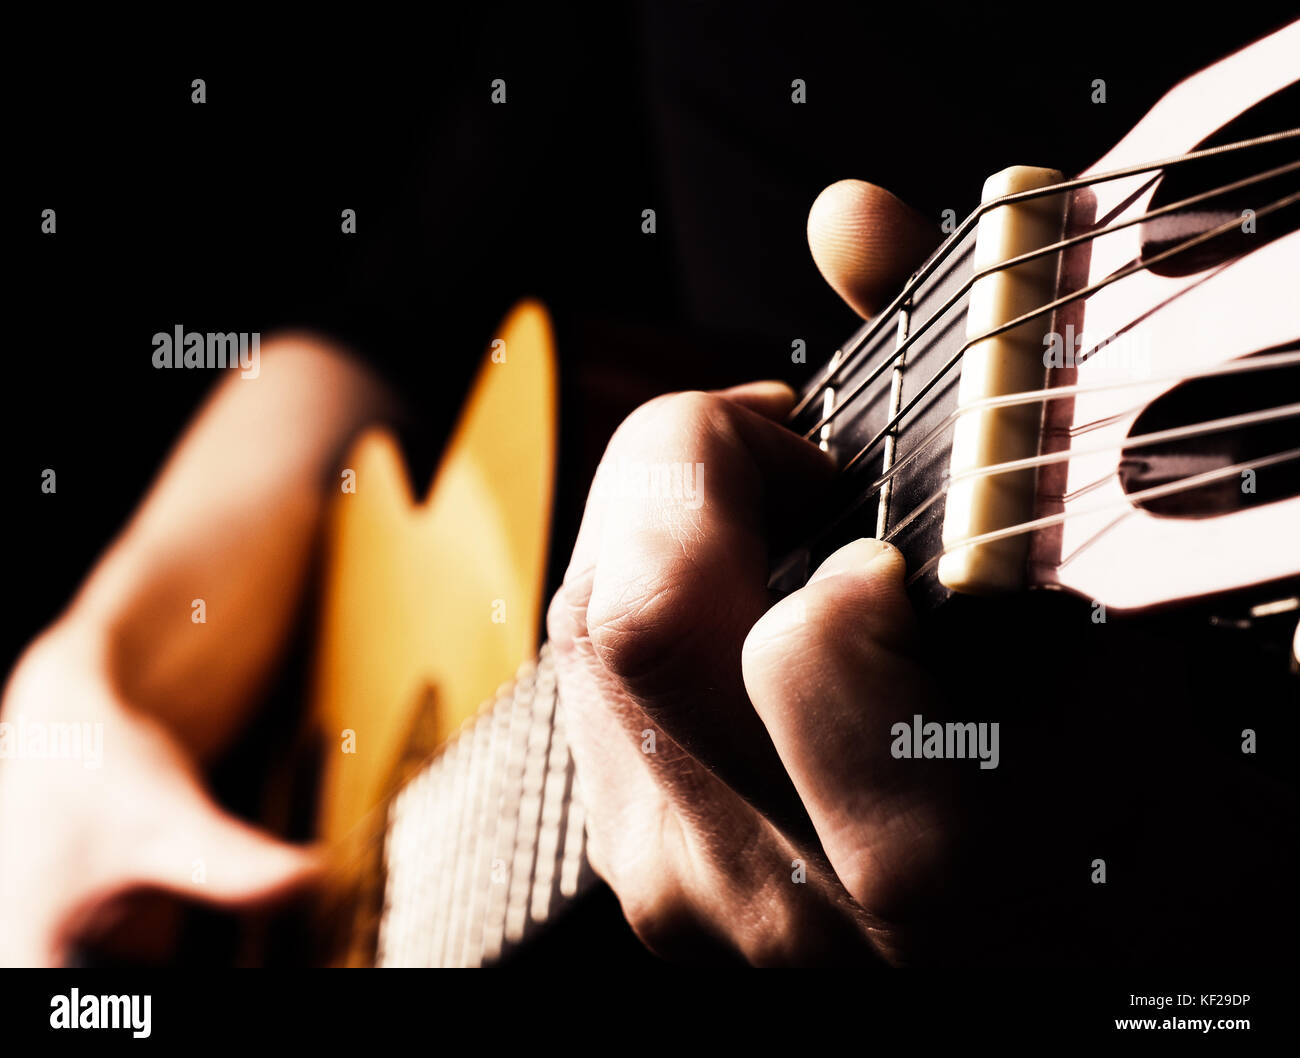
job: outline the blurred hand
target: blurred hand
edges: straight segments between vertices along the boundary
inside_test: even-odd
[[[0,964],[50,964],[64,960],[75,941],[101,936],[125,908],[132,914],[112,932],[113,950],[129,941],[133,956],[164,959],[170,902],[138,898],[162,890],[180,897],[233,907],[272,901],[306,882],[316,869],[312,854],[275,841],[221,811],[203,789],[200,770],[232,745],[261,699],[288,640],[310,570],[329,479],[344,448],[359,429],[390,414],[391,400],[381,385],[344,351],[309,335],[285,335],[266,341],[256,381],[226,374],[193,419],[124,531],[108,546],[58,622],[31,645],[8,678],[0,714],[0,824]],[[57,725],[84,724],[103,760],[61,759],[27,751],[22,724],[37,735]],[[202,635],[191,621],[191,601],[201,596],[213,619]]]
[[[11,675],[0,709],[0,721],[8,725],[0,762],[0,966],[46,966],[64,963],[76,943],[104,935],[131,895],[160,890],[199,902],[243,908],[280,898],[314,878],[318,867],[313,852],[283,844],[224,813],[205,792],[196,763],[182,744],[157,721],[134,710],[116,694],[99,668],[95,646],[73,630],[57,627],[31,646]],[[55,740],[78,748],[74,756],[52,756]]]

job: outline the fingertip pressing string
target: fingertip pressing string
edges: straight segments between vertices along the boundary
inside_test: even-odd
[[[787,421],[791,425],[846,367],[856,362],[869,342],[974,227],[979,218],[991,209],[1205,158],[1300,137],[1300,129],[1292,129],[1153,162],[1011,194],[980,204],[908,283],[890,305],[831,358],[820,379],[795,406]],[[978,271],[888,354],[833,407],[829,407],[802,435],[811,440],[851,406],[939,320],[967,294],[978,279],[1225,194],[1298,171],[1300,162],[1293,162],[1210,189],[1128,219],[1065,238]],[[908,415],[974,346],[1170,258],[1236,229],[1241,221],[1237,217],[1181,241],[1148,259],[1136,261],[1095,283],[1066,294],[965,342],[840,470],[846,475],[882,442],[908,428]],[[1300,406],[1288,405],[1202,422],[1126,439],[1122,444],[1051,453],[963,472],[958,478],[991,476],[1069,460],[1077,456],[1108,450],[1154,444],[1294,416]],[[1053,400],[1093,390],[1150,383],[1154,379],[1146,378],[1088,386],[1065,386],[988,398],[953,412],[908,453],[868,487],[864,499],[878,493],[907,465],[955,424],[961,415],[986,408]],[[1229,474],[1296,457],[1291,453],[1281,453],[1255,461],[1164,484],[1127,496],[1123,505],[1203,484]],[[955,542],[922,565],[908,581],[924,574],[951,550],[1035,530],[1092,510],[1057,514]],[[1168,376],[1171,381],[1222,374],[1271,369],[1297,363],[1300,354],[1284,353]],[[947,492],[954,478],[947,475],[939,489],[920,503],[883,538],[890,541]],[[1282,197],[1254,212],[1259,218],[1300,202],[1300,192]]]
[[[1300,137],[1300,127],[1195,151],[1087,177],[1082,177],[1006,195],[982,203],[972,211],[926,263],[911,277],[897,296],[853,338],[848,351],[836,350],[822,377],[789,413],[788,422],[792,423],[806,409],[818,390],[833,382],[840,369],[854,359],[890,316],[912,297],[919,287],[955,249],[983,215],[993,209],[1152,171]],[[1216,188],[1213,194],[1221,194],[1235,187]],[[1105,228],[1086,236],[1093,237],[1108,233]],[[1273,174],[1258,175],[1254,179],[1266,179]],[[1048,247],[1031,253],[1053,252]],[[1013,262],[1005,262],[997,267],[1011,267]],[[1198,199],[1212,196],[1193,196]],[[1180,206],[1191,204],[1185,200]]]

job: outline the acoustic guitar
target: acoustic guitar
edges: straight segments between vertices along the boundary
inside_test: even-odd
[[[1213,600],[1237,622],[1286,624],[1287,646],[1300,609],[1300,158],[1300,23],[1291,24],[1178,84],[1097,164],[1071,178],[1051,169],[1013,166],[988,178],[979,207],[958,226],[887,307],[838,348],[807,384],[788,426],[832,454],[840,469],[831,497],[787,555],[773,556],[773,588],[794,589],[829,551],[855,536],[879,536],[902,549],[917,605],[931,611],[956,598],[1066,591],[1112,613],[1179,609]],[[521,303],[497,330],[428,495],[408,478],[397,441],[382,429],[362,435],[346,459],[330,515],[309,721],[320,754],[316,832],[337,854],[322,961],[375,966],[476,966],[503,961],[598,883],[584,855],[584,807],[575,782],[552,662],[539,638],[557,446],[557,351],[545,307]]]

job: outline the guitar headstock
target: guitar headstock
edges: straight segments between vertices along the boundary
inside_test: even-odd
[[[1070,247],[1063,253],[1057,295],[1095,285],[1137,262],[1144,266],[1057,311],[1053,327],[1073,361],[1048,369],[1048,386],[1070,387],[1074,395],[1045,404],[1043,450],[1068,455],[1040,470],[1035,517],[1060,516],[1060,523],[1032,536],[1029,583],[1066,588],[1120,610],[1197,598],[1300,575],[1300,316],[1294,293],[1300,270],[1300,138],[1283,138],[1076,189],[1067,198],[1064,235],[1109,228],[1117,230]],[[1115,148],[1081,176],[1086,178],[1267,137],[1293,128],[1300,116],[1300,23],[1295,23],[1200,72],[1173,88]],[[1178,249],[1215,229],[1223,234]]]
[[[918,272],[891,305],[854,335],[805,393],[792,424],[835,455],[843,471],[833,514],[807,550],[811,562],[848,535],[876,535],[901,547],[918,596],[1061,588],[1116,609],[1142,609],[1300,577],[1300,312],[1292,290],[1300,263],[1300,26],[1298,21],[1177,84],[1106,156],[1077,177],[1020,166],[990,177],[983,203]]]

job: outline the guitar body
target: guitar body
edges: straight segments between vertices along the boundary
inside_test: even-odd
[[[1300,246],[1294,224],[1297,130],[1281,131],[1266,103],[1289,105],[1299,23],[1184,81],[1099,164],[1072,182],[1053,171],[1016,166],[991,180],[982,206],[915,275],[895,303],[857,333],[806,388],[789,425],[826,449],[842,468],[829,506],[794,553],[776,564],[773,587],[796,589],[825,554],[857,535],[893,541],[907,559],[915,598],[933,611],[936,642],[961,642],[975,629],[995,640],[961,663],[953,650],[937,662],[962,679],[1011,641],[1020,665],[1055,670],[1064,626],[1048,628],[1026,602],[1148,613],[1184,604],[1187,628],[1240,626],[1300,608],[1295,530],[1300,511],[1294,432],[1299,334],[1293,312],[1265,311],[1286,301]],[[327,962],[474,966],[492,963],[595,879],[583,852],[585,808],[574,778],[552,659],[538,648],[558,448],[556,360],[551,322],[539,304],[522,302],[497,331],[427,497],[408,478],[399,444],[384,430],[367,431],[344,459],[343,484],[329,511],[308,722],[320,760],[315,831],[338,865],[326,908],[349,932],[325,941]],[[1269,147],[1254,168],[1230,151],[1233,172],[1188,168],[1201,183],[1183,186],[1177,164],[1207,159],[1217,134],[1241,149]],[[1238,407],[1220,379],[1254,356],[1274,373]],[[1194,615],[1186,605],[1233,595],[1250,616]],[[1144,676],[1149,630],[1134,622],[1126,671]],[[1051,364],[1042,350],[1086,332],[1078,360]],[[1096,355],[1121,338],[1150,354],[1147,362]],[[1197,402],[1168,408],[1170,394],[1209,379]],[[1035,715],[1042,678],[1028,681],[1018,714]],[[1276,135],[1271,147],[1234,121],[1254,116]],[[1161,692],[1131,678],[1124,692],[1150,701]],[[1252,188],[1245,209],[1227,194],[1232,179]],[[1119,660],[1124,636],[1115,633],[1098,652]],[[1255,213],[1240,246],[1221,239]],[[1216,258],[1184,254],[1212,235]],[[999,613],[1025,623],[1016,635]]]
[[[307,721],[321,750],[316,835],[336,854],[340,894],[355,893],[375,863],[357,847],[381,828],[384,803],[405,776],[405,765],[430,755],[538,648],[556,455],[556,360],[551,323],[541,304],[523,301],[512,310],[493,339],[427,496],[410,480],[395,436],[382,428],[365,432],[349,451],[328,518],[323,560],[319,627]]]

